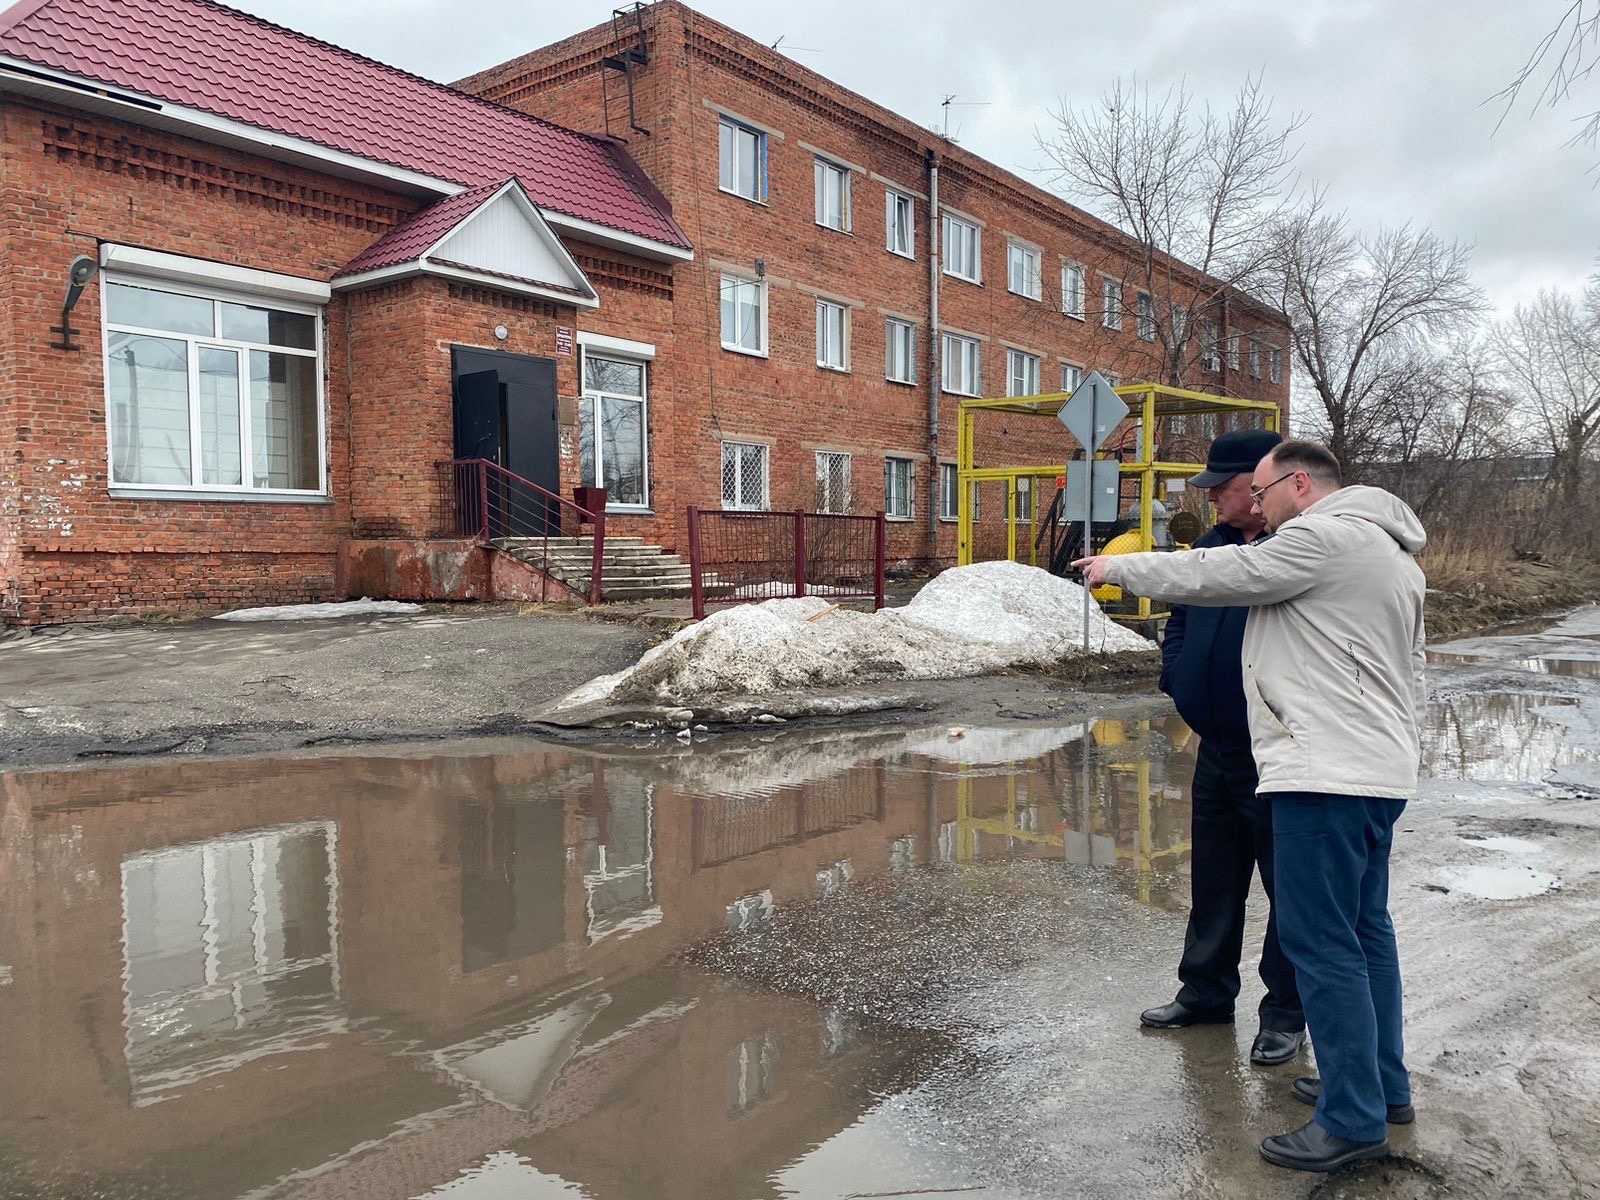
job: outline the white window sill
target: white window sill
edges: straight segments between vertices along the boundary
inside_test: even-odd
[[[886,514],[885,518],[886,522],[893,523],[911,523],[915,519],[913,515],[897,516]]]
[[[895,256],[900,257],[909,261],[917,261],[914,252],[910,253],[903,251],[897,250],[891,247],[886,247],[887,252]]]
[[[628,506],[607,504],[605,511],[606,516],[656,516],[655,512],[651,506]]]
[[[817,367],[822,370],[838,374],[850,374],[850,369],[846,366],[839,366],[818,362]]]
[[[754,350],[731,344],[725,343],[721,343],[721,348],[726,351],[750,357],[761,358],[765,359],[770,356],[766,350]]]
[[[903,379],[885,376],[885,381],[891,383],[903,386],[913,387],[917,385],[916,379]]]
[[[108,494],[111,499],[173,501],[225,502],[332,505],[332,498],[325,494],[255,491],[251,492],[220,490],[129,487],[123,485],[109,487]]]
[[[960,391],[946,387],[941,387],[942,394],[968,398],[981,398],[981,393],[975,392]]]
[[[981,277],[970,277],[950,270],[946,270],[942,273],[947,277],[969,283],[975,286],[983,287]]]
[[[768,200],[764,198],[754,198],[732,189],[719,186],[719,192],[739,198],[748,202],[764,208],[770,208],[770,204]]]
[[[852,229],[836,227],[819,221],[814,221],[814,225],[819,228],[828,230],[852,237],[854,236]]]
[[[941,515],[938,519],[941,524],[954,524],[958,522],[959,518],[957,517],[945,516]]]
[[[1021,298],[1036,303],[1041,301],[1039,296],[1017,291],[1008,287],[1008,294],[1015,295]]]
[[[1076,313],[1063,310],[1062,316],[1080,322],[1085,322],[1086,318],[1082,313]]]

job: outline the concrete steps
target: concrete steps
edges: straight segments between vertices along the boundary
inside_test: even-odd
[[[607,537],[602,552],[602,599],[609,601],[691,596],[690,566],[681,556],[667,552],[636,537]],[[590,538],[551,537],[547,540],[542,538],[501,538],[490,542],[495,548],[550,573],[579,592],[588,593],[593,562],[593,544]]]

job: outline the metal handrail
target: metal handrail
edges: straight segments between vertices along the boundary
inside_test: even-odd
[[[512,532],[520,525],[541,527],[543,539],[541,569],[548,573],[550,528],[552,522],[559,533],[563,511],[570,510],[580,527],[587,522],[594,527],[589,595],[589,604],[601,603],[604,557],[605,515],[603,508],[594,512],[491,461],[479,457],[438,462],[436,466],[449,471],[450,529],[457,535],[487,543],[497,536],[518,536]],[[497,526],[507,532],[496,533]]]

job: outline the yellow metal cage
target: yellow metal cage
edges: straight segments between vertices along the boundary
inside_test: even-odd
[[[1040,481],[1054,481],[1058,490],[1067,473],[1066,461],[1029,462],[1006,461],[1016,441],[1038,446],[1055,440],[1079,458],[1084,452],[1054,418],[1071,393],[961,400],[958,423],[958,565],[975,562],[974,485],[999,482],[1005,486],[1005,557],[1038,565],[1038,537],[1028,536],[1023,558],[1018,557],[1018,536],[1022,526],[1032,527],[1039,511]],[[1138,526],[1126,531],[1138,536],[1128,551],[1154,549],[1154,507],[1158,487],[1172,479],[1185,479],[1203,470],[1204,451],[1214,435],[1235,428],[1280,429],[1281,411],[1271,402],[1246,400],[1143,382],[1114,388],[1130,409],[1128,417],[1109,441],[1118,445],[1120,512],[1129,486],[1136,489]],[[980,420],[995,414],[1010,414],[1050,421],[1049,430],[1033,431],[1026,437],[989,437],[987,457],[999,457],[1001,462],[979,463]],[[1129,623],[1145,623],[1165,617],[1142,596],[1124,610],[1108,614]],[[1019,517],[1019,497],[1028,494],[1027,514]]]

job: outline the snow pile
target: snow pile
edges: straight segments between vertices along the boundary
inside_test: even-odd
[[[838,608],[817,597],[777,600],[720,611],[647,652],[633,668],[589,682],[560,701],[551,712],[558,713],[596,702],[692,705],[731,695],[760,695],[889,680],[958,678],[1018,665],[1049,664],[1083,652],[1083,591],[1076,585],[1034,567],[1008,562],[992,562],[952,569],[930,582],[906,608],[868,612]],[[1109,620],[1090,602],[1090,649],[1099,653],[1150,650],[1154,644]]]
[[[318,603],[241,609],[215,615],[214,619],[245,622],[305,620],[320,620],[351,616],[377,615],[414,614],[423,612],[422,605],[399,601],[363,599],[344,602]]]

